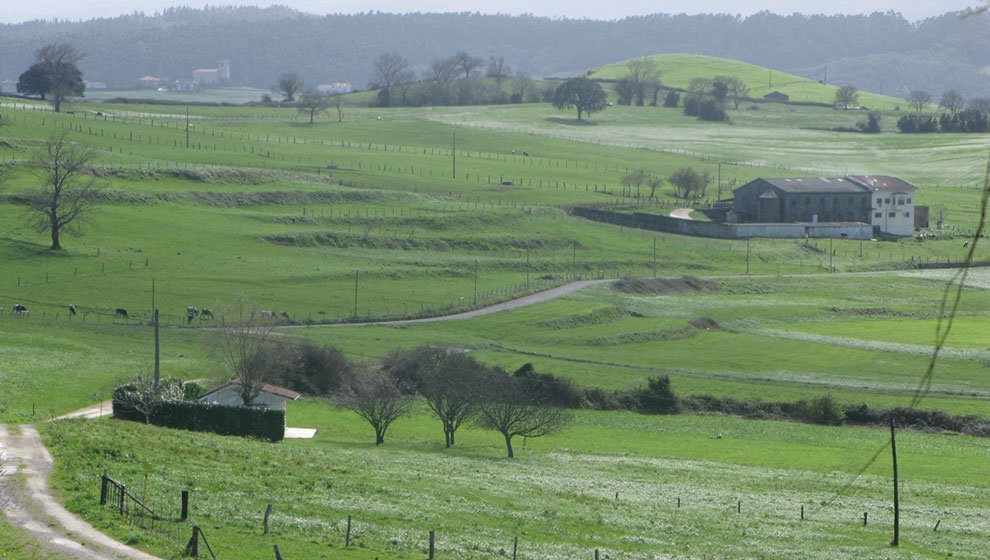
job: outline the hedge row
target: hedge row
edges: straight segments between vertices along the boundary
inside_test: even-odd
[[[179,401],[162,403],[150,416],[150,423],[157,426],[194,431],[210,432],[225,435],[257,437],[275,442],[283,439],[286,425],[284,411],[270,409],[246,407],[236,407]],[[144,414],[115,399],[113,403],[113,413],[115,418],[119,419],[144,422]]]

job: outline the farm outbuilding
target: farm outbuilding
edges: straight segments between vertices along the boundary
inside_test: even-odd
[[[902,236],[912,235],[914,227],[913,208],[915,187],[895,177],[883,176],[859,175],[839,178],[759,178],[734,190],[732,221],[736,223],[830,223],[837,222],[870,224],[874,232]]]
[[[264,407],[271,409],[285,410],[286,402],[297,400],[302,394],[285,388],[263,383],[261,389],[252,406]],[[241,395],[242,385],[236,381],[230,381],[205,393],[198,398],[199,403],[210,404],[216,404],[228,406],[243,406]]]

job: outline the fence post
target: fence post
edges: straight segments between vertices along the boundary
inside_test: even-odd
[[[517,535],[514,539],[513,551],[512,556],[512,560],[517,560],[518,539]]]
[[[280,552],[278,545],[273,545],[276,560],[283,560],[281,555]]]
[[[101,477],[101,486],[100,501],[100,505],[106,505],[107,500],[108,484],[108,479],[106,470],[105,469]]]
[[[181,508],[180,521],[186,521],[188,518],[189,492],[188,490],[182,490],[181,493]]]
[[[433,560],[435,553],[435,531],[430,529],[429,534],[429,541],[428,560]]]
[[[194,525],[192,537],[188,543],[184,555],[192,557],[198,557],[198,538],[200,530],[198,526]]]
[[[264,534],[268,535],[269,531],[269,519],[271,514],[273,510],[273,506],[269,503],[267,506],[266,511],[264,515],[263,526],[264,524]]]
[[[120,515],[123,515],[125,510],[126,485],[120,485],[119,488],[120,491],[119,510]]]
[[[347,519],[347,523],[345,539],[345,549],[349,546],[351,531],[352,520],[350,514]]]

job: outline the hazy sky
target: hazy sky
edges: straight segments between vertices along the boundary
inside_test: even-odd
[[[205,4],[218,5],[269,5],[273,3],[288,5],[303,11],[317,14],[377,11],[388,12],[471,12],[519,14],[528,13],[539,16],[561,16],[573,18],[616,19],[631,15],[658,13],[723,13],[747,15],[763,10],[781,14],[800,13],[868,13],[878,11],[898,11],[911,21],[982,4],[982,0],[694,0],[688,2],[665,0],[593,0],[584,2],[571,0],[501,0],[497,2],[472,0],[418,0],[414,1],[392,0],[283,0],[279,1],[237,0],[33,0],[28,2],[2,0],[3,7],[0,11],[0,21],[9,23],[38,19],[65,19],[74,20],[115,16],[141,10],[148,15],[175,4],[201,8]]]

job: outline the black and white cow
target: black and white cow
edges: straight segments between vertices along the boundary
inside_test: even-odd
[[[72,304],[71,303],[68,307],[68,308],[70,315],[70,316],[74,316],[77,314],[76,307]]]
[[[121,317],[127,319],[128,317],[128,313],[126,309],[122,308],[116,308],[115,311],[114,317]]]

